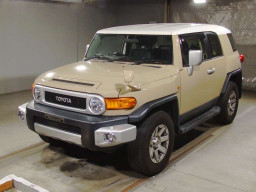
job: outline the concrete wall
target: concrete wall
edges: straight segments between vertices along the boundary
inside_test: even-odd
[[[30,1],[2,0],[0,2],[0,94],[29,89],[35,77],[48,70],[82,59],[83,57],[86,44],[89,43],[95,32],[99,29],[116,25],[116,19],[117,9],[114,7],[100,6],[96,4],[92,5],[49,3]]]
[[[164,21],[164,0],[119,0],[118,2],[120,3],[118,11],[117,24],[120,25],[141,24],[146,24],[150,22],[150,21],[154,21],[158,23],[163,23]]]
[[[14,92],[29,89],[35,78],[40,74],[48,70],[82,59],[84,55],[85,46],[89,43],[95,32],[100,29],[113,26],[132,24],[147,23],[151,21],[160,22],[164,22],[164,0],[107,0],[97,1],[94,3],[84,4],[53,3],[37,0],[18,0],[0,0],[0,94]]]
[[[181,0],[173,0],[171,4],[171,11],[170,22],[184,22],[205,23],[216,24],[224,26],[231,29],[237,44],[239,52],[245,54],[245,61],[243,64],[243,75],[245,79],[244,82],[248,81],[249,83],[253,81],[256,83],[256,29],[256,0],[207,0],[207,4],[194,4],[192,0],[191,1]]]
[[[0,0],[0,94],[5,93],[29,89],[35,77],[44,72],[53,68],[82,59],[86,44],[89,43],[92,37],[97,30],[102,28],[121,25],[148,23],[151,21],[159,22],[164,22],[164,0],[105,0],[99,1],[93,4],[78,4],[46,3],[42,1],[32,1]],[[256,75],[256,66],[255,62],[256,58],[256,0],[229,0],[225,1],[217,0],[207,0],[208,3],[204,5],[195,5],[192,0],[171,0],[170,22],[185,22],[210,23],[222,25],[231,29],[238,45],[239,51],[245,54],[247,61],[243,64],[244,76],[251,81]]]

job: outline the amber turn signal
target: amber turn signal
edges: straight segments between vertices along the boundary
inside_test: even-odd
[[[135,107],[136,103],[136,99],[131,97],[125,97],[121,98],[106,98],[105,101],[106,105],[106,109],[110,110],[127,109],[131,109]]]
[[[33,96],[33,92],[35,84],[33,82],[32,86],[32,90],[31,91]]]

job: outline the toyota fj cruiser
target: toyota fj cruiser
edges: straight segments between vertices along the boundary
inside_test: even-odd
[[[53,144],[60,140],[81,146],[90,150],[97,150],[106,151],[122,146],[127,147],[128,158],[132,168],[141,173],[149,176],[157,174],[166,167],[173,148],[175,136],[179,134],[183,134],[202,123],[214,117],[219,122],[225,124],[231,123],[235,117],[241,92],[242,77],[241,62],[244,56],[239,56],[231,31],[221,26],[201,24],[147,24],[126,26],[104,29],[97,32],[86,51],[85,58],[81,61],[58,68],[45,73],[38,77],[33,85],[33,100],[19,107],[19,117],[27,122],[28,128],[37,133],[46,142]]]

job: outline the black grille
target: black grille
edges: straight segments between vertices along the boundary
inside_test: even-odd
[[[49,92],[46,91],[45,94],[45,99],[47,102],[56,104],[65,106],[70,107],[81,109],[86,109],[86,98],[83,98],[71,96],[65,95]]]
[[[35,117],[34,119],[35,123],[39,123],[39,124],[47,126],[61,130],[74,133],[79,134],[81,134],[81,130],[80,128],[75,126],[69,125],[62,123],[57,122],[47,119],[39,117]]]

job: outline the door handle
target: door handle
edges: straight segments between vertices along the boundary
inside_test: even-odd
[[[207,70],[207,73],[210,75],[214,73],[216,69],[214,68]]]

